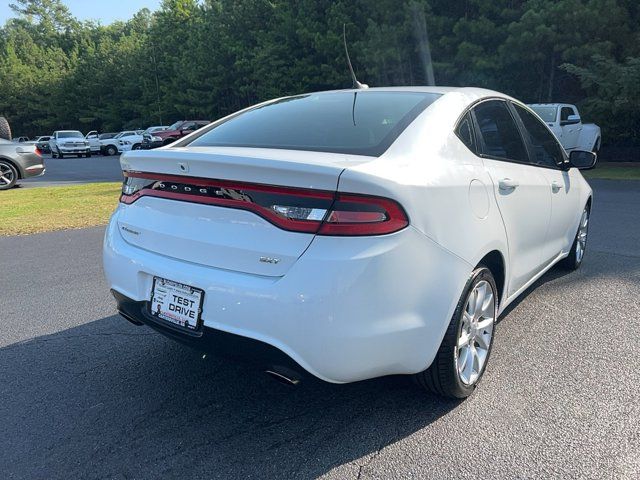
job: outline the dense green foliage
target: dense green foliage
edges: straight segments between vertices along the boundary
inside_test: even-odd
[[[0,113],[8,116],[17,135],[46,134],[57,128],[113,130],[167,123],[184,118],[216,118],[264,99],[301,92],[351,86],[341,38],[342,24],[346,24],[352,59],[360,80],[373,86],[428,84],[429,49],[437,85],[481,86],[502,91],[527,102],[554,101],[578,103],[586,119],[600,124],[608,141],[640,143],[640,8],[636,0],[355,0],[165,0],[158,12],[141,11],[130,20],[105,26],[74,19],[60,0],[17,0],[13,8],[19,15],[0,29]]]

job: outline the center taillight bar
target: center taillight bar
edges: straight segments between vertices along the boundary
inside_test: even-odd
[[[147,196],[246,210],[255,213],[283,230],[322,235],[345,236],[382,235],[398,231],[408,226],[408,218],[400,204],[388,198],[358,194],[241,182],[155,173],[124,171],[125,179],[120,201],[125,204],[132,204],[142,197]]]

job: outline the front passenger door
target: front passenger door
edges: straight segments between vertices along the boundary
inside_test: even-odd
[[[538,168],[530,165],[526,147],[506,101],[500,100],[489,100],[481,103],[472,109],[479,134],[479,145],[484,164],[494,184],[494,193],[507,234],[509,253],[509,264],[508,295],[512,295],[521,288],[542,269],[542,247],[550,221],[551,201],[548,183]]]

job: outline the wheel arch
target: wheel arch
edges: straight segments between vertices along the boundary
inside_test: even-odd
[[[0,160],[6,161],[7,162],[13,166],[16,170],[18,174],[18,179],[23,179],[24,177],[24,173],[21,168],[20,165],[10,158],[5,156],[0,156]]]
[[[478,265],[484,265],[490,270],[496,283],[496,287],[498,288],[498,296],[501,304],[504,299],[506,280],[506,263],[503,254],[498,250],[492,250],[485,255],[478,263]]]

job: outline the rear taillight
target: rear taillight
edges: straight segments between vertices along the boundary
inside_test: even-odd
[[[126,172],[122,190],[121,203],[130,204],[144,196],[149,196],[247,210],[259,215],[280,228],[290,231],[340,236],[359,236],[389,234],[402,229],[408,225],[408,219],[402,207],[395,201],[382,197],[248,183],[138,172]]]
[[[36,146],[34,153],[38,156],[42,156],[42,154],[41,150],[37,147]]]

